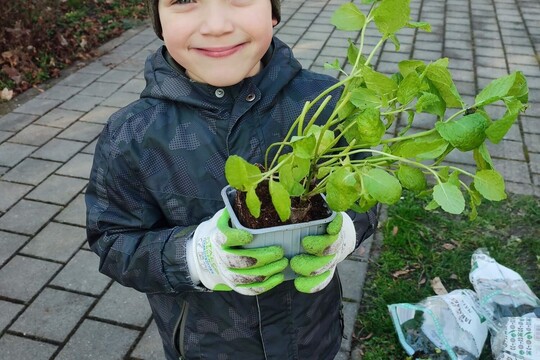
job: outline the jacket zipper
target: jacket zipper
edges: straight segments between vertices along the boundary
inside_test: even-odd
[[[189,303],[183,300],[182,308],[177,323],[175,327],[174,338],[174,344],[177,350],[180,354],[180,359],[183,359],[185,354],[184,347],[184,333],[187,319],[187,315],[189,307]]]
[[[264,340],[262,331],[262,327],[261,312],[259,304],[259,299],[257,295],[255,297],[257,305],[258,316],[259,322],[259,330],[261,341],[262,346],[264,355],[264,359],[267,360],[267,355],[266,353]]]

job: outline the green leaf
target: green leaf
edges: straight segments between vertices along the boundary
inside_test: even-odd
[[[231,155],[227,160],[225,164],[225,175],[228,183],[234,188],[241,191],[246,191],[250,188],[253,188],[257,184],[261,177],[261,170],[256,166],[248,162],[239,156],[235,155]]]
[[[251,188],[247,190],[246,199],[246,204],[250,212],[255,218],[259,218],[260,216],[261,206],[261,202],[256,193],[255,188]]]
[[[495,170],[481,170],[476,173],[474,177],[474,186],[477,191],[486,199],[494,201],[498,201],[506,199],[505,186],[503,177]]]
[[[494,167],[492,160],[487,147],[486,143],[484,143],[480,145],[480,146],[473,150],[473,157],[477,166],[477,169],[484,170],[493,169]]]
[[[292,170],[292,174],[295,181],[301,181],[309,172],[311,164],[311,159],[307,159],[295,157],[293,155],[291,162]]]
[[[432,93],[424,92],[417,101],[416,106],[416,111],[420,113],[427,113],[437,115],[441,120],[445,113],[446,109],[446,105],[442,99],[438,96]]]
[[[488,121],[481,113],[476,113],[462,117],[456,121],[444,122],[438,122],[435,124],[435,128],[443,138],[449,142],[456,148],[464,152],[469,151],[481,145],[485,141],[486,137],[485,131],[489,125]]]
[[[426,76],[433,84],[439,92],[447,107],[456,107],[460,108],[463,107],[463,102],[459,93],[452,79],[451,72],[447,69],[448,63],[447,57],[436,61],[428,65],[426,71]]]
[[[526,103],[528,100],[528,91],[526,79],[521,72],[515,72],[506,76],[496,79],[491,82],[476,96],[475,101],[476,106],[484,106],[500,100],[507,96],[514,96],[521,102]]]
[[[392,79],[384,74],[370,69],[371,68],[367,68],[364,72],[364,78],[367,88],[372,90],[376,92],[380,96],[393,97],[393,93],[397,90],[398,87],[396,82]]]
[[[269,183],[269,190],[271,197],[273,205],[281,221],[284,222],[290,218],[291,212],[291,200],[289,194],[285,188],[278,182],[270,180]]]
[[[445,211],[452,214],[460,214],[464,211],[465,207],[465,200],[462,193],[456,185],[449,183],[440,183],[435,185],[433,189],[433,198],[441,207]]]
[[[356,145],[364,144],[371,146],[375,146],[379,144],[386,131],[386,127],[380,118],[380,112],[375,109],[367,109],[359,113],[357,113],[345,120],[344,124],[345,128],[354,123],[344,134],[345,138],[350,145],[354,140]]]
[[[333,144],[335,137],[334,132],[330,130],[326,130],[322,133],[323,128],[317,125],[313,125],[308,129],[307,135],[311,135],[315,136],[317,142],[321,142],[317,150],[317,155],[321,155],[323,153]]]
[[[392,145],[390,149],[391,153],[396,156],[421,160],[435,159],[436,158],[445,152],[449,145],[447,141],[441,137],[438,133],[431,133],[427,135],[405,140]]]
[[[361,30],[365,23],[366,17],[358,7],[352,3],[345,3],[338,8],[334,13],[331,18],[331,22],[337,29],[345,31],[356,31]]]
[[[338,59],[336,59],[331,63],[325,62],[324,65],[323,64],[325,70],[341,70],[341,68],[340,63]]]
[[[351,208],[351,207],[359,197],[361,189],[360,185],[357,181],[354,173],[347,168],[340,167],[328,177],[328,182],[326,186],[326,200],[330,208],[334,211],[345,211]]]
[[[423,172],[418,168],[406,165],[400,164],[399,168],[397,172],[397,176],[400,182],[404,188],[411,190],[415,192],[419,192],[427,188],[427,181],[425,176]]]
[[[386,36],[393,34],[405,26],[406,26],[410,19],[410,0],[382,0],[379,5],[374,11],[373,14],[375,23],[380,33]]]
[[[361,109],[374,108],[381,106],[382,102],[381,99],[374,90],[365,88],[357,88],[351,91],[351,96],[350,100],[352,104],[354,104],[357,108]]]
[[[431,26],[429,23],[425,22],[418,22],[410,21],[407,23],[407,27],[414,28],[416,28],[427,32],[431,32]]]
[[[406,105],[410,102],[416,97],[419,92],[419,89],[421,85],[421,81],[419,77],[416,72],[412,72],[407,75],[399,85],[397,93],[397,99],[402,105]]]
[[[492,122],[486,130],[486,134],[488,138],[492,143],[497,144],[501,141],[510,129],[517,119],[519,112],[521,108],[521,103],[517,100],[514,99],[507,102],[507,110],[504,116],[500,119],[494,122]]]
[[[316,139],[314,135],[307,135],[305,136],[293,136],[291,139],[291,145],[293,149],[293,153],[295,157],[307,159],[311,159],[314,153],[316,144]]]
[[[413,72],[417,73],[422,71],[425,66],[424,62],[419,60],[403,60],[398,63],[398,67],[401,74],[405,77],[410,73]]]
[[[376,168],[370,170],[366,173],[362,174],[364,186],[369,195],[381,203],[388,204],[393,204],[400,200],[402,189],[400,182],[393,176],[387,172],[381,169]]]

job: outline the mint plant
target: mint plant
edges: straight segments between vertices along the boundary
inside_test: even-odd
[[[264,164],[250,164],[241,157],[233,155],[226,161],[225,172],[228,183],[237,190],[246,193],[246,203],[253,217],[260,217],[261,202],[255,190],[263,182],[268,182],[272,203],[283,222],[291,217],[291,198],[298,197],[305,201],[318,194],[324,194],[328,205],[334,211],[354,210],[362,213],[378,202],[391,205],[399,201],[404,188],[428,199],[427,209],[441,208],[448,213],[461,214],[468,208],[470,220],[477,216],[477,207],[483,199],[497,202],[506,198],[504,179],[494,166],[487,145],[488,140],[495,144],[500,142],[522,111],[526,110],[528,99],[527,79],[518,71],[493,81],[475,96],[474,104],[465,105],[448,68],[449,60],[444,58],[428,63],[414,59],[399,62],[395,73],[389,76],[375,70],[371,63],[376,53],[386,41],[391,41],[399,51],[398,32],[404,28],[415,28],[421,31],[431,31],[428,23],[411,21],[409,0],[362,0],[362,3],[372,5],[367,15],[354,3],[343,4],[333,15],[331,22],[339,30],[360,32],[359,43],[349,42],[347,59],[352,68],[348,73],[340,66],[338,60],[324,67],[338,70],[343,76],[337,83],[306,104],[283,140],[270,146]],[[451,151],[471,152],[476,163],[476,171],[472,173],[457,166],[446,165],[442,162]],[[421,132],[409,133],[416,116],[424,113],[434,118],[433,128]],[[364,38],[370,24],[374,24],[381,36],[380,40],[368,54],[364,55]],[[342,89],[332,114],[317,125],[315,123],[337,89]],[[385,137],[386,132],[400,116],[406,116],[408,125],[395,137]],[[492,104],[502,104],[507,108],[503,117],[496,119],[491,118],[487,110]],[[275,150],[275,155],[269,158],[270,149]],[[372,155],[361,159],[360,154]]]

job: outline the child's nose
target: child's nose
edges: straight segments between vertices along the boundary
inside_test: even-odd
[[[233,20],[231,16],[231,12],[224,6],[213,5],[215,6],[208,6],[203,17],[202,22],[200,28],[200,33],[207,35],[218,35],[232,31],[234,29]]]

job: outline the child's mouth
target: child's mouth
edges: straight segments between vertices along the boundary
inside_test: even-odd
[[[244,47],[243,43],[235,45],[219,47],[195,48],[196,51],[205,56],[216,58],[226,57],[231,55],[237,52]]]

